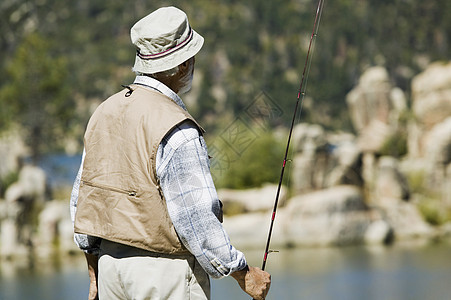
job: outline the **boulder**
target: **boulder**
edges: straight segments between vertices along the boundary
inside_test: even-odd
[[[261,188],[257,188],[242,190],[221,189],[217,191],[219,199],[223,202],[225,214],[235,214],[239,213],[265,211],[273,208],[278,185],[270,184],[264,184]],[[286,200],[286,189],[282,186],[279,197],[279,206],[283,206]]]
[[[356,87],[347,95],[346,99],[349,109],[351,119],[356,130],[359,131],[363,130],[372,120],[378,120],[386,124],[389,118],[389,103],[391,86],[387,70],[382,67],[373,67],[368,69],[362,74]]]
[[[283,230],[286,236],[287,243],[295,245],[317,245],[321,246],[334,245],[342,245],[360,243],[363,241],[365,233],[371,221],[371,215],[368,208],[364,202],[363,197],[359,189],[353,186],[338,186],[329,189],[298,196],[292,198],[285,209],[286,217]]]
[[[44,202],[46,190],[46,177],[44,171],[38,167],[30,166],[24,166],[20,171],[18,181],[12,184],[5,192],[6,216],[2,223],[2,251],[4,255],[10,255],[10,249],[17,247],[18,250],[13,253],[15,255],[24,252],[23,250],[30,251],[34,241],[34,226],[33,221],[37,210],[40,204]]]
[[[428,147],[428,142],[426,138],[428,132],[438,124],[444,122],[451,114],[451,62],[443,63],[433,63],[423,72],[412,79],[412,108],[415,118],[409,125],[408,138],[409,152],[409,156],[414,157],[423,157],[427,155]]]
[[[417,188],[427,191],[435,191],[428,196],[437,197],[442,199],[443,209],[448,210],[451,206],[451,116],[433,126],[427,132],[421,132],[421,138],[417,139],[422,141],[421,150],[421,155],[418,155],[419,152],[415,152],[411,156],[409,147],[409,156],[403,164],[406,174],[410,174],[414,177],[420,174],[423,178],[422,182],[416,181]],[[409,132],[409,139],[412,139],[412,129]],[[420,133],[419,126],[415,132]]]
[[[379,219],[369,224],[364,236],[364,240],[365,244],[382,244],[391,242],[393,237],[393,230],[391,226],[385,220]]]
[[[451,166],[451,116],[444,121],[434,126],[430,131],[426,133],[424,138],[425,144],[424,142],[425,153],[423,159],[426,163],[425,173],[427,174],[426,184],[429,189],[438,191],[442,195],[444,199],[449,198],[448,190],[451,183],[451,174],[447,171]],[[451,204],[447,199],[448,205]]]
[[[18,181],[14,183],[6,190],[5,195],[6,202],[25,201],[44,200],[46,191],[46,175],[44,171],[40,168],[35,166],[27,165],[20,170]]]
[[[45,203],[45,205],[39,215],[38,236],[35,249],[38,255],[46,257],[53,253],[56,250],[61,250],[64,252],[69,252],[77,249],[73,239],[73,233],[72,224],[70,218],[68,203],[64,201],[53,200]],[[58,240],[60,249],[54,248],[56,244]]]
[[[301,124],[295,127],[293,142],[295,149],[291,178],[291,182],[295,193],[300,194],[339,185],[351,185],[362,186],[363,180],[361,175],[362,161],[362,151],[357,146],[355,142],[355,136],[348,133],[333,133],[327,134],[320,126],[316,125]]]
[[[400,172],[397,159],[387,156],[385,157],[381,157],[379,160],[377,173],[373,200],[376,204],[380,204],[384,205],[383,201],[391,201],[408,200],[410,193],[407,181],[404,175]]]
[[[390,205],[386,205],[382,207],[384,213],[384,217],[388,224],[393,228],[394,236],[396,240],[403,240],[421,238],[429,238],[434,235],[434,231],[432,227],[425,222],[417,208],[414,204],[407,202],[400,202],[393,198],[392,201],[386,200],[385,203],[393,203]]]
[[[20,159],[27,155],[27,149],[23,140],[22,133],[21,135],[20,130],[15,129],[5,133],[0,134],[0,180],[6,176],[11,173],[16,172],[19,168],[20,163]]]
[[[278,210],[273,229],[271,248],[291,246],[324,246],[362,244],[383,244],[391,242],[393,239],[400,240],[423,238],[430,238],[434,236],[434,229],[425,222],[414,204],[396,199],[385,199],[380,205],[371,207],[365,204],[361,190],[354,186],[338,186],[329,189],[297,196],[289,200],[287,205]],[[270,224],[270,212],[265,213],[255,213],[238,215],[225,218],[224,225],[231,238],[232,243],[238,247],[255,248],[264,248]]]
[[[433,231],[431,227],[425,222],[418,209],[411,199],[412,196],[405,175],[400,171],[401,167],[397,160],[391,157],[380,157],[378,164],[378,168],[376,172],[375,190],[373,193],[373,204],[379,209],[383,215],[385,220],[393,230],[394,236],[397,240],[402,240],[422,237],[426,238],[431,236]],[[412,161],[409,166],[413,172],[422,166],[420,161],[416,166]],[[404,167],[402,167],[404,172],[406,162],[403,162]]]
[[[424,139],[425,143],[424,147],[426,151],[425,152],[425,157],[431,165],[440,166],[445,166],[451,163],[451,115],[442,122],[437,124],[426,134]]]
[[[6,218],[7,216],[8,218],[8,213],[7,209],[8,205],[4,200],[0,199],[0,221]],[[1,231],[1,226],[0,229]]]
[[[300,124],[294,127],[292,142],[294,149],[293,166],[291,175],[293,188],[296,193],[303,193],[324,187],[325,183],[326,172],[328,168],[328,143],[326,134],[322,127],[318,125],[304,124]]]
[[[0,256],[5,257],[11,257],[25,255],[29,252],[27,248],[24,244],[21,244],[18,238],[20,233],[20,228],[17,224],[17,217],[21,211],[19,204],[15,202],[11,203],[4,201],[0,201]]]
[[[69,217],[66,217],[59,221],[58,226],[60,246],[60,250],[64,252],[65,253],[75,253],[79,251],[79,249],[75,243],[74,242],[74,232],[73,225]],[[65,204],[66,210],[67,208],[67,204]]]
[[[392,86],[390,82],[388,73],[386,69],[382,67],[371,67],[364,72],[361,77],[357,86],[345,97],[349,108],[350,117],[354,127],[359,134],[359,139],[358,143],[362,150],[366,152],[378,152],[381,148],[388,137],[398,126],[399,115],[406,109],[407,105],[406,97],[401,89]]]
[[[223,224],[225,229],[229,235],[232,244],[237,248],[256,249],[264,249],[266,244],[271,218],[271,214],[269,211],[265,213],[260,212],[258,213],[250,213],[228,217],[225,217]],[[283,215],[282,210],[278,210],[274,224],[271,242],[272,247],[282,247],[286,245],[285,236],[282,231],[282,225],[286,219]]]
[[[6,219],[1,222],[1,230],[0,247],[1,245],[0,251],[0,255],[4,257],[10,257],[15,255],[19,245],[17,241],[18,230],[14,220],[10,219]]]
[[[404,112],[407,108],[407,101],[406,96],[404,92],[401,88],[397,87],[393,87],[390,92],[390,97],[393,108],[392,114],[389,117],[394,118],[393,122],[396,122],[398,117],[400,113]]]
[[[376,153],[381,150],[386,140],[389,138],[392,131],[389,125],[379,120],[371,120],[367,126],[360,131],[357,143],[358,147],[364,152]]]
[[[432,64],[423,72],[412,79],[412,97],[413,101],[412,108],[418,122],[427,130],[431,128],[435,125],[443,121],[451,115],[451,62],[444,63],[440,62]]]
[[[295,126],[293,130],[292,138],[292,142],[295,147],[295,152],[300,152],[311,151],[326,145],[327,141],[326,134],[323,128],[319,125],[313,124],[302,123]]]
[[[326,181],[326,187],[331,187],[339,185],[350,185],[361,186],[363,185],[362,170],[362,150],[352,141],[348,141],[344,140],[333,144],[333,149],[331,152],[331,157],[334,162],[333,168],[328,172],[326,172],[327,176]]]
[[[397,122],[399,114],[405,110],[407,106],[406,98],[401,88],[393,87],[390,81],[388,73],[386,69],[382,67],[376,66],[368,69],[362,74],[358,84],[346,97],[352,121],[355,128],[359,131],[363,129],[374,120],[378,120],[386,124],[391,124],[391,122]]]
[[[381,217],[378,211],[373,211],[364,203],[362,194],[357,187],[349,186],[338,186],[333,188],[298,196],[290,199],[287,205],[279,209],[276,215],[271,242],[271,248],[291,246],[323,246],[356,244],[365,242],[372,243],[385,243],[391,234],[391,228]],[[240,247],[253,248],[264,248],[270,224],[270,212],[239,215],[225,218],[224,225],[231,238],[232,243]],[[378,222],[373,226],[373,222]]]

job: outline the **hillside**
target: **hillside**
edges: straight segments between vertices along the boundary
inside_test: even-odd
[[[69,138],[77,140],[79,152],[83,129],[94,106],[133,78],[131,68],[134,58],[134,50],[129,40],[129,30],[134,22],[159,6],[168,5],[168,1],[86,1],[48,0],[31,1],[5,0],[0,5],[0,96],[1,110],[0,132],[18,122],[27,129],[30,143],[36,154],[63,148]],[[205,47],[197,58],[196,77],[193,90],[186,98],[189,108],[212,136],[238,115],[263,92],[280,106],[280,116],[272,120],[271,127],[282,126],[288,124],[296,96],[317,3],[313,1],[276,0],[272,1],[216,1],[195,0],[170,2],[187,12],[193,27],[206,38]],[[340,0],[326,2],[312,63],[302,121],[320,124],[330,129],[353,130],[346,112],[345,96],[353,87],[362,72],[371,66],[380,65],[386,67],[394,84],[408,92],[411,79],[433,61],[450,59],[451,5],[447,0],[428,1],[412,0],[382,1],[363,0],[357,1]]]

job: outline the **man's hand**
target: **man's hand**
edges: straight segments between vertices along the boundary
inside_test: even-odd
[[[87,262],[88,266],[88,270],[90,281],[89,293],[88,300],[98,300],[98,269],[98,256],[90,254],[85,253],[85,255]]]
[[[271,278],[270,274],[260,269],[260,268],[248,266],[244,269],[233,273],[231,275],[238,283],[243,291],[250,295],[253,299],[258,300],[264,300],[270,288]]]

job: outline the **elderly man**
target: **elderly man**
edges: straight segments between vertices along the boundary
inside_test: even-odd
[[[89,299],[210,299],[209,275],[217,279],[229,275],[235,278],[242,289],[255,299],[264,299],[270,287],[270,275],[258,268],[247,265],[244,255],[231,245],[227,234],[222,226],[222,211],[209,170],[209,160],[205,142],[202,136],[203,130],[189,113],[179,96],[190,89],[195,61],[194,57],[203,45],[203,38],[190,27],[185,13],[173,6],[159,9],[140,20],[131,28],[131,39],[137,50],[135,64],[133,69],[137,76],[133,84],[104,101],[96,110],[89,121],[84,137],[85,149],[71,198],[71,214],[74,222],[75,240],[79,247],[85,251],[91,281]]]

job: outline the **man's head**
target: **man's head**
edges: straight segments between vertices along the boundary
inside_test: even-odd
[[[177,78],[183,81],[178,84],[179,87],[170,86],[175,92],[180,93],[185,92],[189,85],[188,79],[192,78],[192,74],[194,65],[194,56],[202,47],[204,40],[198,33],[191,29],[186,14],[178,8],[172,7],[164,7],[155,11],[138,21],[131,29],[131,39],[137,50],[135,62],[133,69],[136,73],[149,74],[153,74],[158,80],[175,77],[169,81],[172,82]]]

